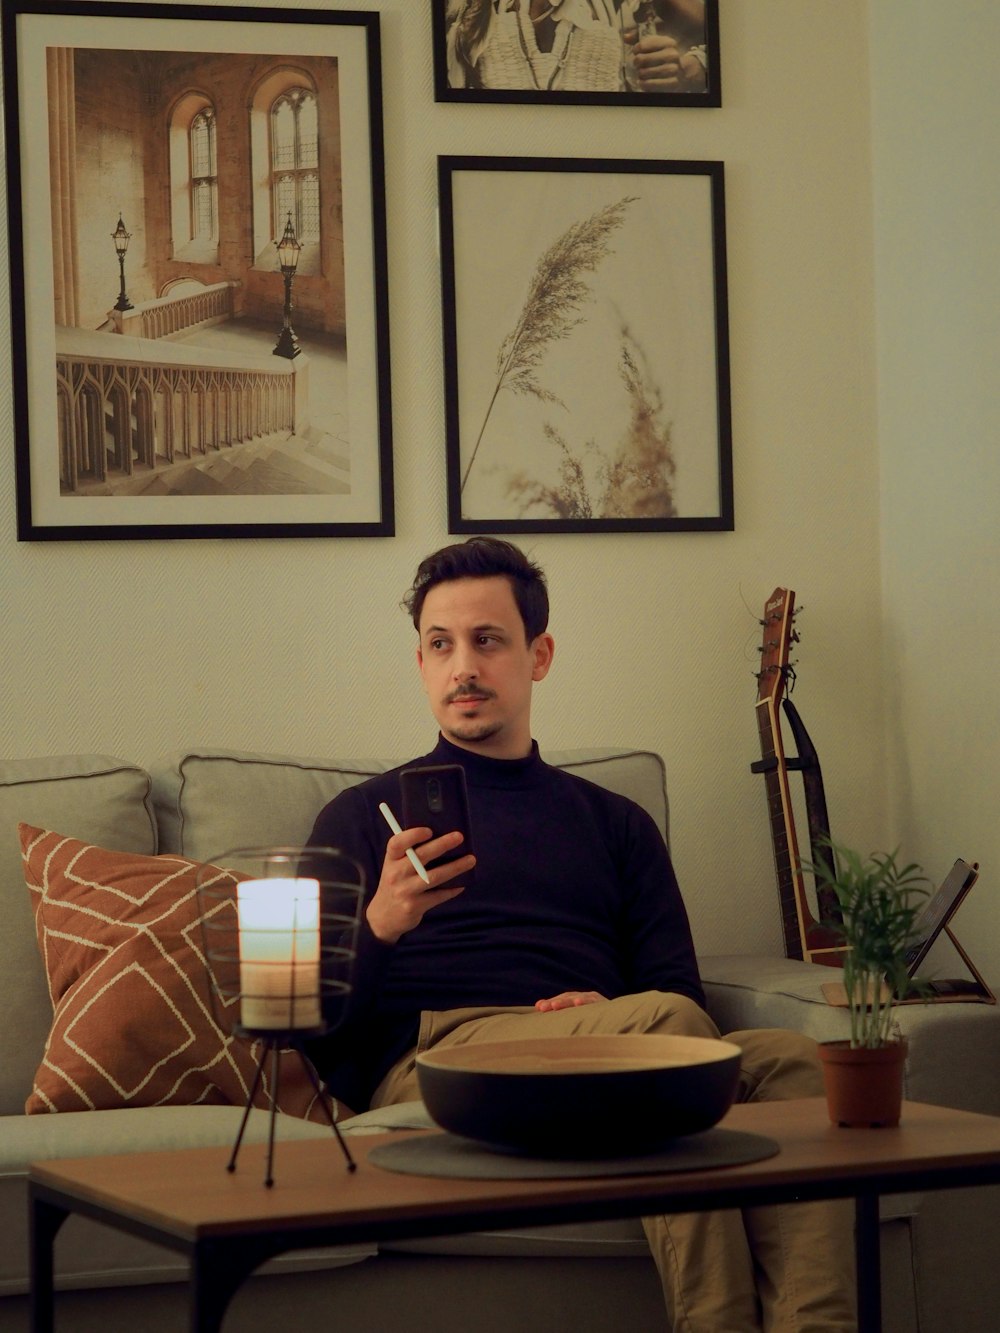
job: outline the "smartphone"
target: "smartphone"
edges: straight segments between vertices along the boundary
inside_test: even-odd
[[[400,775],[402,822],[404,828],[423,826],[432,828],[432,836],[437,837],[456,830],[462,832],[464,840],[458,847],[427,863],[429,867],[457,859],[473,851],[472,834],[464,769],[458,764],[410,768],[403,770]]]

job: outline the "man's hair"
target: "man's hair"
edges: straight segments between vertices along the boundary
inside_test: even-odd
[[[524,625],[526,640],[529,644],[547,628],[549,609],[546,581],[541,567],[529,560],[519,548],[508,542],[495,538],[473,537],[463,542],[444,547],[426,557],[419,565],[411,588],[402,602],[417,631],[426,594],[440,583],[472,578],[506,577],[511,586],[514,598]]]

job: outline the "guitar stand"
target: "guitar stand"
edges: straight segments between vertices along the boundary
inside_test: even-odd
[[[327,1098],[319,1083],[311,1063],[303,1054],[294,1041],[289,1042],[285,1034],[260,1037],[261,1051],[244,1108],[237,1136],[226,1169],[230,1173],[235,1172],[238,1154],[255,1097],[262,1081],[263,1066],[269,1051],[271,1055],[271,1077],[270,1112],[264,1185],[270,1189],[274,1185],[273,1165],[276,1115],[279,1090],[280,1051],[290,1047],[298,1052],[317,1097],[325,1112],[345,1158],[348,1172],[355,1172],[357,1166],[336,1123]]]

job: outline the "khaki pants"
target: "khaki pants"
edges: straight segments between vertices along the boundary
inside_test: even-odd
[[[856,1329],[852,1204],[838,1201],[644,1218],[643,1224],[660,1274],[673,1333],[852,1333]],[[414,1056],[433,1046],[580,1034],[667,1033],[719,1037],[718,1031],[706,1013],[686,997],[660,992],[647,992],[545,1013],[529,1008],[478,1008],[422,1013],[418,1046],[390,1070],[371,1099],[373,1108],[419,1098]],[[821,1095],[822,1077],[814,1041],[779,1029],[727,1034],[743,1051],[737,1101],[764,1101]]]

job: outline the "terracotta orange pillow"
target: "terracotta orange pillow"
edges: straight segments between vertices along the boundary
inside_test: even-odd
[[[27,887],[32,896],[37,934],[54,1011],[49,1040],[24,1110],[29,1113],[177,1104],[246,1104],[260,1048],[225,1031],[214,1017],[202,947],[196,884],[201,865],[177,856],[153,856],[111,851],[21,823],[19,828]],[[284,1112],[324,1123],[327,1118],[297,1051],[285,1051],[280,1062],[278,1108]],[[271,1064],[269,1057],[253,1104],[269,1107]]]

